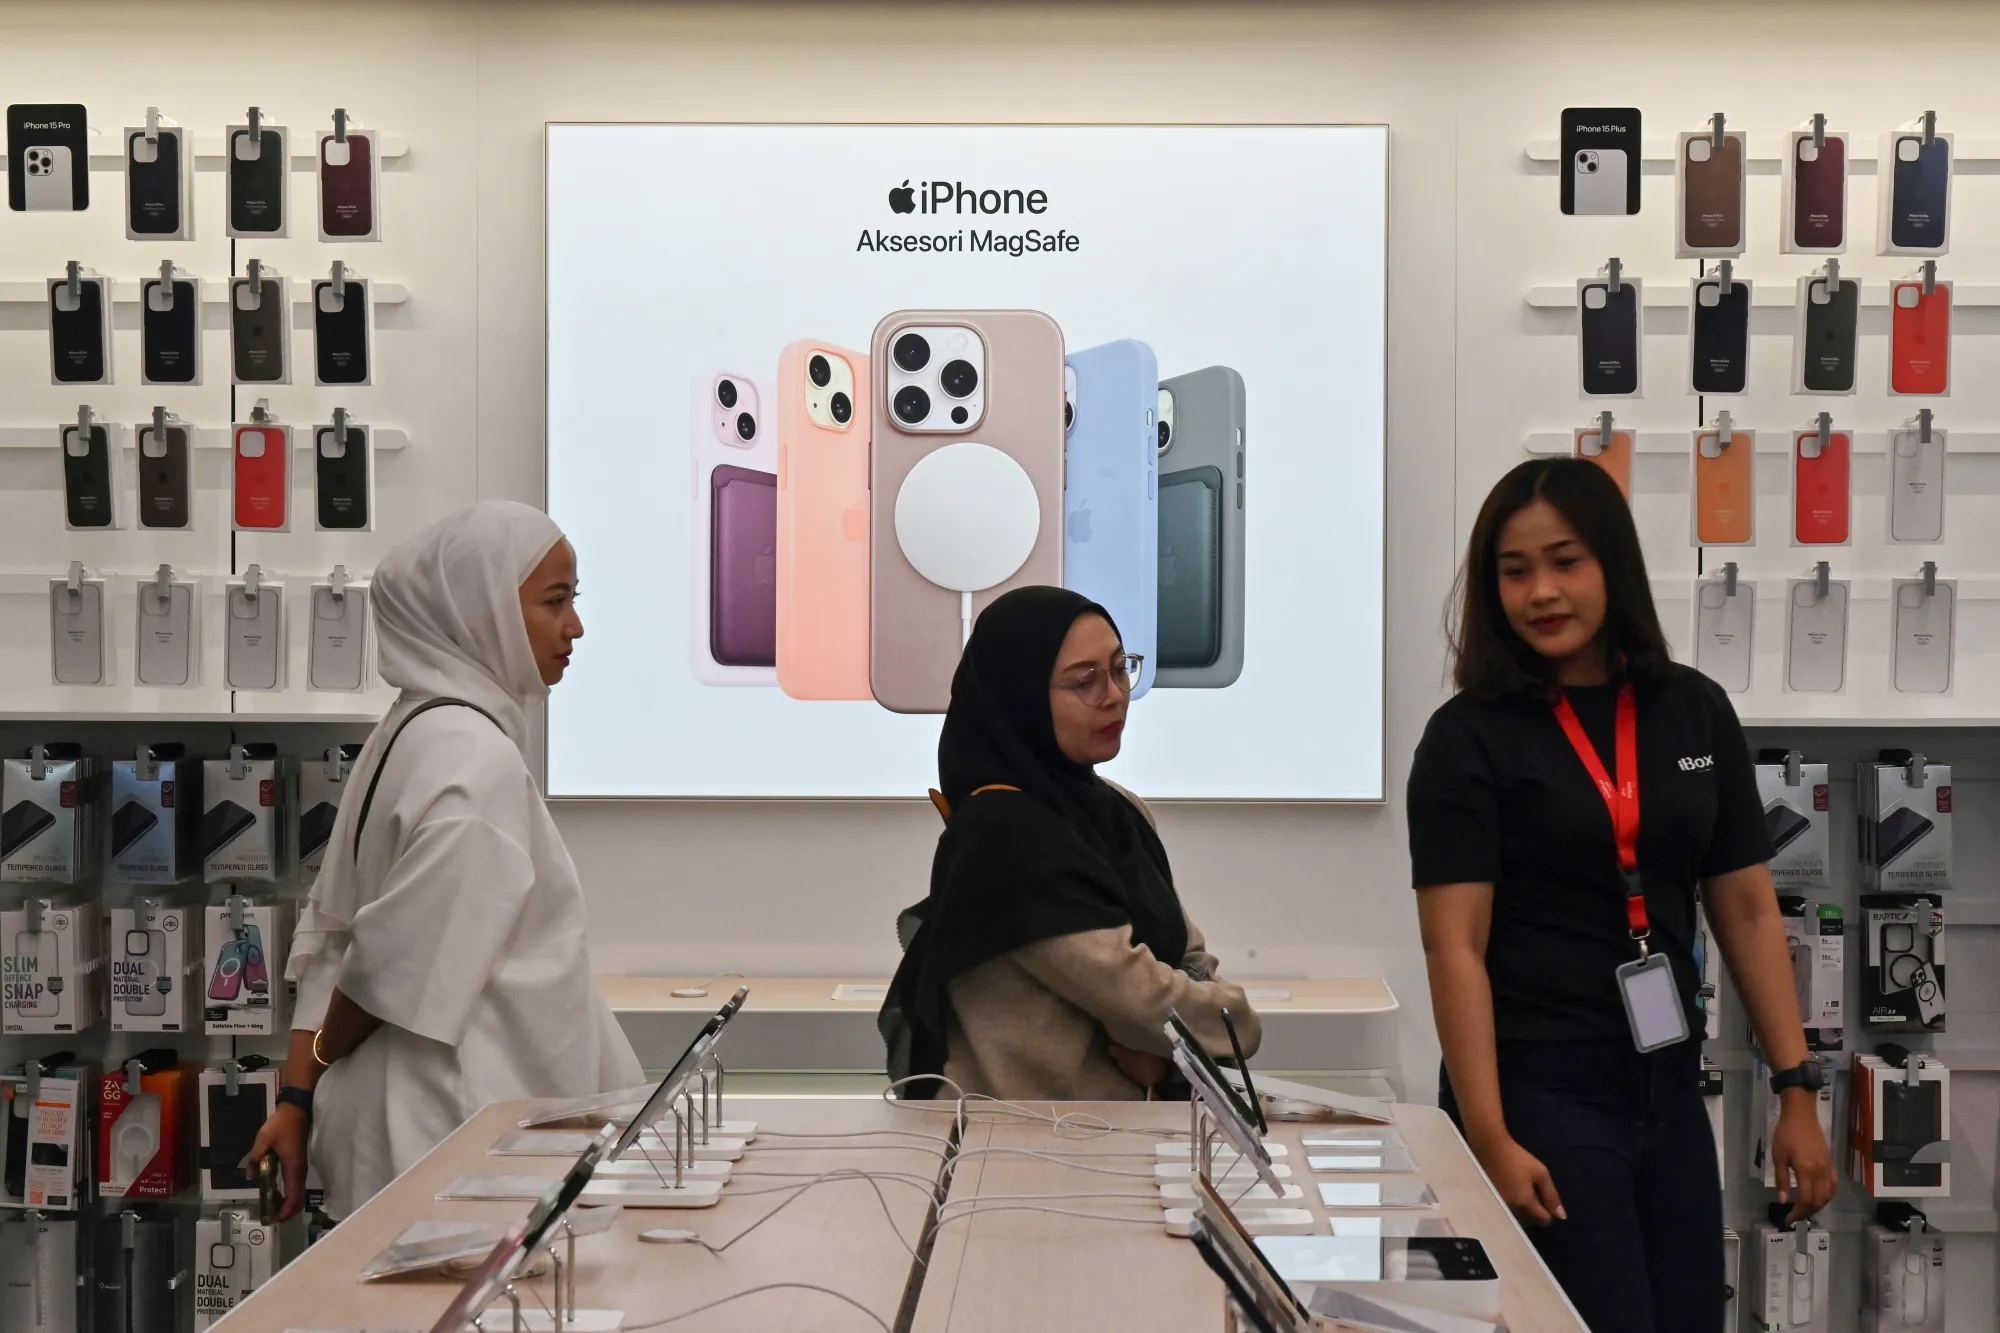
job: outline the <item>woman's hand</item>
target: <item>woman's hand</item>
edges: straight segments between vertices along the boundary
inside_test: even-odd
[[[1544,1227],[1557,1220],[1566,1220],[1566,1214],[1546,1165],[1510,1137],[1475,1155],[1496,1190],[1522,1221]]]
[[[260,1129],[247,1158],[252,1167],[268,1153],[276,1153],[282,1166],[284,1198],[278,1220],[289,1220],[301,1210],[305,1201],[305,1184],[310,1123],[304,1111],[296,1106],[287,1104],[278,1106]]]
[[[1792,1204],[1787,1221],[1791,1225],[1817,1214],[1834,1196],[1838,1183],[1826,1137],[1820,1125],[1813,1092],[1784,1092],[1779,1120],[1771,1144],[1772,1162],[1780,1202]]]
[[[1171,1067],[1164,1057],[1125,1047],[1114,1041],[1108,1044],[1108,1054],[1126,1076],[1143,1089],[1153,1089],[1166,1078]]]

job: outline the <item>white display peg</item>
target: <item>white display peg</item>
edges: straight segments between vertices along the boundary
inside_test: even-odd
[[[1689,448],[1689,432],[1685,429],[1674,431],[1633,431],[1633,446],[1636,453],[1685,456]],[[1857,455],[1887,455],[1892,431],[1912,428],[1913,423],[1873,428],[1838,427],[1852,435],[1851,452]],[[1574,450],[1574,432],[1533,432],[1524,440],[1525,453],[1534,456],[1570,456]],[[1949,436],[1952,455],[2000,453],[2000,432],[1952,431]],[[1761,455],[1789,455],[1791,428],[1760,431],[1757,452]],[[1731,430],[1740,431],[1753,428],[1745,422],[1733,420]],[[1629,424],[1619,427],[1630,431]]]
[[[0,304],[19,304],[46,305],[48,298],[47,281],[0,280]],[[141,300],[141,277],[108,277],[114,306],[137,306]],[[402,304],[409,300],[409,289],[401,283],[377,281],[372,283],[372,297],[377,306]],[[223,282],[204,287],[202,301],[205,306],[223,306],[229,301],[228,283]],[[294,305],[308,305],[311,297],[307,294],[294,296]],[[144,282],[158,279],[158,270],[151,270],[143,275]],[[79,276],[92,276],[86,268]],[[1968,302],[1962,298],[1957,302],[1963,306]],[[183,281],[189,275],[182,273]]]

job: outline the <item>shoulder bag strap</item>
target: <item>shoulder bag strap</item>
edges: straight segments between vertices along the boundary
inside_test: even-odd
[[[404,718],[390,737],[370,779],[356,822],[351,853],[358,865],[359,845],[375,794],[391,750],[405,728],[420,715],[435,708],[450,706],[460,706],[469,708],[485,717],[497,728],[501,725],[489,712],[468,701],[452,698],[435,698],[426,701],[416,707]]]
[[[950,805],[941,792],[935,789],[930,789],[928,794],[931,801],[940,814],[942,819],[948,822],[952,812]],[[995,784],[984,785],[969,793],[968,798],[990,791],[1021,791],[1019,787],[1007,784]]]

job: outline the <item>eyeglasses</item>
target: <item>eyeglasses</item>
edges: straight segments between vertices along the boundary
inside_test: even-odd
[[[1142,655],[1122,654],[1112,659],[1108,667],[1092,665],[1054,683],[1052,688],[1074,692],[1088,701],[1101,702],[1116,694],[1129,694],[1133,679],[1139,675],[1144,659]]]

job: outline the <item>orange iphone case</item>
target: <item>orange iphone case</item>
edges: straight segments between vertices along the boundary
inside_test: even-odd
[[[1894,393],[1909,395],[1940,395],[1948,392],[1951,319],[1951,295],[1948,283],[1937,283],[1930,295],[1924,295],[1921,282],[1913,281],[1891,284],[1891,388]],[[1914,297],[1915,305],[1906,307],[1903,302]]]
[[[1795,541],[1802,545],[1840,545],[1850,540],[1850,462],[1851,436],[1846,432],[1831,432],[1828,444],[1814,457],[1807,457],[1806,448],[1817,444],[1817,431],[1794,433],[1794,473]]]
[[[1754,511],[1755,507],[1753,437],[1740,432],[1732,432],[1727,447],[1721,447],[1718,432],[1706,431],[1697,438],[1694,472],[1696,540],[1705,545],[1749,545],[1754,539]],[[1706,451],[1711,448],[1718,450],[1712,458]]]
[[[943,713],[949,704],[951,680],[962,651],[960,594],[925,580],[904,555],[896,536],[896,505],[904,480],[926,455],[956,443],[977,441],[1012,457],[1035,486],[1039,530],[1025,563],[1001,584],[973,593],[972,616],[1010,589],[1032,585],[1062,586],[1063,574],[1064,342],[1055,320],[1038,311],[903,310],[888,315],[875,328],[870,351],[873,422],[870,468],[870,677],[873,696],[888,710],[907,713]],[[908,429],[891,402],[892,351],[901,334],[917,327],[970,329],[977,337],[984,360],[982,413],[957,427],[921,431]],[[927,363],[933,367],[952,353],[947,348]]]
[[[1609,447],[1597,448],[1594,453],[1590,450],[1598,444],[1601,432],[1594,430],[1578,431],[1574,443],[1576,456],[1599,466],[1612,477],[1629,504],[1630,497],[1633,437],[1630,431],[1613,429]]]
[[[779,362],[776,635],[776,679],[787,696],[804,700],[871,700],[869,674],[869,459],[872,412],[871,362],[867,355],[826,342],[800,340],[785,347]]]

